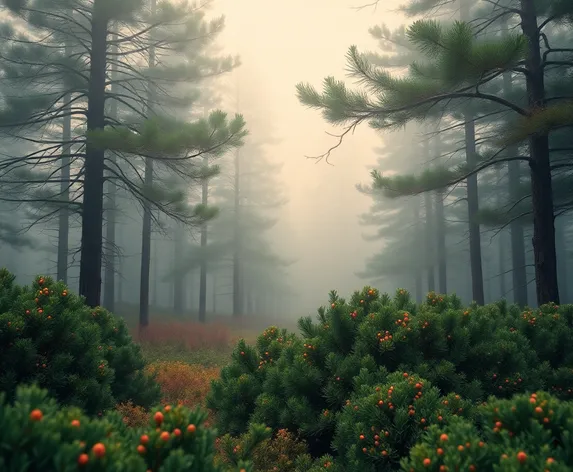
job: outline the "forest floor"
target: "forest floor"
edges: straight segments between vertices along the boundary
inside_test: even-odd
[[[220,369],[230,362],[232,352],[238,340],[242,338],[249,344],[254,344],[258,336],[269,326],[276,326],[298,333],[296,319],[273,319],[257,316],[245,316],[240,319],[209,314],[207,323],[198,323],[196,315],[175,316],[171,313],[151,309],[149,326],[143,331],[139,331],[137,311],[134,307],[121,307],[116,312],[125,320],[135,340],[140,343],[149,370],[154,372],[162,390],[162,404],[182,403],[191,407],[199,405],[205,406],[205,399],[210,389],[211,381],[219,377]],[[132,416],[128,411],[122,410],[126,416]]]

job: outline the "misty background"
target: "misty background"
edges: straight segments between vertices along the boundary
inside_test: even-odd
[[[264,233],[275,254],[288,261],[277,292],[269,292],[269,300],[262,304],[245,301],[247,314],[299,317],[313,312],[326,301],[328,292],[335,289],[345,296],[367,284],[375,286],[384,292],[392,292],[402,286],[414,292],[413,278],[396,272],[376,277],[362,274],[369,257],[381,251],[386,243],[384,237],[370,242],[365,236],[374,232],[360,223],[362,215],[369,210],[373,199],[357,190],[357,184],[370,184],[370,169],[378,168],[379,148],[390,144],[407,146],[422,138],[414,129],[379,134],[365,126],[358,127],[330,157],[328,162],[306,157],[320,155],[336,143],[336,129],[324,121],[320,114],[304,108],[296,97],[295,86],[302,81],[319,86],[325,76],[345,77],[347,48],[352,44],[365,51],[377,49],[377,42],[368,32],[369,28],[384,23],[392,29],[410,22],[396,10],[402,1],[383,1],[374,6],[364,6],[367,0],[292,0],[288,2],[217,0],[210,4],[207,17],[225,16],[225,27],[215,43],[224,54],[240,55],[241,66],[214,79],[212,85],[222,97],[220,109],[244,114],[249,135],[246,146],[239,153],[249,152],[249,143],[263,142],[260,152],[272,166],[256,177],[271,184],[261,192],[284,196],[284,205],[269,212],[277,223]],[[157,310],[170,310],[176,305],[173,278],[182,279],[184,288],[183,312],[196,315],[199,297],[199,269],[192,260],[193,252],[201,237],[198,228],[184,229],[180,242],[174,232],[155,228],[151,238],[150,303]],[[116,271],[116,295],[120,304],[137,305],[139,301],[142,209],[139,205],[126,201],[118,217],[117,243],[121,255]],[[0,247],[0,260],[25,284],[38,273],[55,276],[57,233],[54,228],[37,225],[28,231],[36,237],[35,247],[23,247],[19,251],[5,245]],[[455,292],[467,302],[471,301],[471,283],[465,235],[462,231],[447,244],[452,262],[448,272],[448,292]],[[207,312],[225,315],[233,312],[232,277],[229,263],[221,268],[209,269],[207,283]],[[493,232],[483,228],[484,276],[486,302],[502,297],[512,298],[511,291],[500,288],[498,259],[505,256],[496,244]],[[230,151],[221,164],[223,173],[208,184],[213,203],[217,205],[217,182],[232,177],[234,151]],[[68,284],[77,291],[79,257],[71,255]],[[190,182],[189,198],[193,203],[200,201],[200,186]],[[77,226],[70,229],[70,247],[79,246],[80,234]],[[185,261],[190,260],[188,270],[173,274],[176,262]],[[390,164],[384,170],[388,176],[401,167]],[[270,290],[253,281],[252,292]],[[216,219],[207,225],[216,232]],[[13,218],[9,211],[3,213],[3,218]],[[534,273],[528,269],[528,281]],[[219,218],[224,221],[224,208]],[[410,159],[405,151],[402,159]]]

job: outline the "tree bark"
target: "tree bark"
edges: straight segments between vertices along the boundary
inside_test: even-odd
[[[472,299],[481,306],[485,301],[484,293],[481,243],[480,226],[477,220],[477,216],[479,209],[479,201],[478,190],[477,175],[475,173],[467,178],[467,195],[469,227],[470,260],[472,284]],[[477,165],[477,157],[475,139],[475,123],[471,115],[465,113],[465,137],[466,161],[469,169],[474,169]]]
[[[554,208],[548,134],[541,132],[529,137],[531,182],[533,215],[533,247],[536,282],[537,305],[553,302],[559,304],[559,295],[555,239]],[[526,85],[530,110],[539,109],[545,107],[545,94],[544,75],[540,47],[540,35],[538,29],[536,9],[534,0],[521,0],[521,26],[523,33],[528,38],[528,49]]]
[[[60,197],[62,201],[62,207],[59,212],[58,219],[58,238],[57,261],[57,279],[67,284],[68,272],[69,236],[69,216],[70,174],[71,134],[71,124],[70,107],[71,94],[66,94],[63,99],[63,112],[66,116],[63,119],[62,141],[61,174]],[[66,56],[69,53],[67,45],[66,46]]]
[[[515,220],[510,223],[511,245],[512,269],[512,278],[514,298],[514,302],[524,308],[528,302],[526,264],[524,232],[522,222]],[[512,161],[508,163],[508,182],[510,202],[516,202],[520,197],[521,175],[520,161]],[[510,96],[513,88],[511,72],[506,72],[503,76],[503,91],[505,96]],[[519,155],[519,149],[515,146],[510,146],[507,150],[508,156],[515,156]],[[507,23],[503,22],[501,27],[504,35],[508,34]]]
[[[199,314],[198,318],[201,323],[205,323],[206,319],[207,289],[207,262],[205,254],[208,240],[208,232],[207,223],[204,223],[201,228],[200,243],[202,250],[202,256],[200,266],[200,276],[199,299]],[[206,179],[202,183],[202,205],[208,205],[208,183]],[[204,157],[203,161],[205,166],[209,166],[208,157]]]
[[[566,217],[562,215],[555,219],[556,241],[557,264],[558,274],[558,280],[560,288],[560,295],[561,303],[569,303],[567,264],[567,248],[565,232],[566,232]]]
[[[86,145],[86,153],[84,171],[84,189],[82,213],[81,258],[80,264],[79,289],[80,295],[84,297],[87,305],[91,307],[100,306],[101,288],[101,279],[102,251],[104,167],[104,150],[96,146],[89,139]],[[88,132],[104,128],[105,122],[104,106],[105,102],[106,70],[106,52],[108,27],[109,19],[102,10],[101,0],[94,0],[91,26],[90,77],[88,91],[87,128]]]
[[[103,306],[108,310],[113,312],[115,308],[115,282],[116,260],[115,248],[116,246],[116,226],[117,204],[117,188],[112,176],[107,180],[108,194],[108,206],[106,210],[106,265],[104,271],[104,279]],[[117,119],[117,101],[112,100],[110,108],[110,119]],[[111,66],[111,80],[117,79],[117,66],[114,62]],[[117,162],[116,156],[113,154],[109,156],[113,166]],[[116,84],[111,84],[111,93],[115,92]],[[117,45],[112,46],[112,54],[117,52]],[[113,33],[112,39],[117,39],[117,34]]]
[[[174,265],[177,273],[173,282],[173,309],[175,314],[182,315],[185,309],[184,282],[185,277],[182,275],[181,266],[181,255],[185,249],[184,238],[184,230],[180,224],[176,222],[176,226],[174,230],[175,234],[174,255]]]
[[[446,246],[446,233],[444,209],[444,193],[438,190],[435,194],[435,201],[437,229],[437,248],[438,270],[438,284],[439,292],[443,294],[447,294],[447,269]]]
[[[145,198],[143,205],[142,232],[142,246],[140,270],[140,292],[139,315],[139,324],[140,328],[144,328],[148,326],[149,322],[149,297],[150,285],[151,243],[152,222],[151,219],[151,203]],[[149,192],[153,184],[153,159],[147,156],[145,160],[144,183],[144,188]],[[153,114],[155,95],[154,84],[150,81],[147,85],[148,89],[147,107],[148,117]],[[149,48],[148,57],[148,66],[151,71],[155,66],[155,49],[153,45]],[[150,0],[150,13],[152,17],[156,14],[156,0]]]
[[[243,315],[243,302],[241,276],[241,262],[240,258],[241,244],[240,221],[240,199],[241,195],[240,190],[240,152],[237,148],[235,155],[234,203],[234,207],[235,213],[234,218],[234,242],[233,265],[233,316],[238,317]]]
[[[426,242],[426,255],[425,253],[428,289],[429,292],[435,291],[435,280],[434,263],[435,259],[434,255],[436,250],[435,243],[434,221],[435,221],[432,202],[432,197],[431,193],[427,192],[424,196],[425,200],[426,222]]]
[[[418,254],[422,246],[421,244],[422,242],[420,236],[421,236],[420,211],[421,201],[419,196],[414,196],[414,221],[415,243],[416,247],[414,248]],[[420,270],[416,270],[415,275],[415,295],[417,303],[421,303],[423,298],[422,291],[422,275]]]

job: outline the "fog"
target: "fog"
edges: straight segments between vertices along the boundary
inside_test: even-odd
[[[479,177],[457,178],[471,153],[483,159],[501,149],[497,137],[501,121],[489,118],[500,111],[488,106],[473,108],[473,137],[468,141],[468,103],[454,102],[458,108],[429,109],[405,119],[387,112],[388,129],[376,132],[365,118],[337,146],[338,136],[347,128],[330,123],[320,111],[305,105],[296,84],[307,83],[322,91],[324,78],[332,76],[354,86],[348,75],[350,45],[362,52],[378,54],[382,64],[395,53],[375,39],[368,29],[384,24],[401,42],[406,36],[398,29],[418,19],[402,14],[403,1],[333,0],[293,0],[281,3],[258,0],[216,0],[197,7],[206,21],[224,15],[225,25],[210,44],[197,37],[198,50],[167,54],[158,43],[129,62],[152,72],[165,65],[188,61],[204,74],[195,81],[169,82],[143,71],[133,87],[121,84],[123,69],[107,64],[108,84],[102,84],[106,113],[136,136],[144,136],[149,112],[182,123],[197,123],[215,109],[243,116],[248,134],[222,151],[200,151],[186,169],[165,157],[169,143],[156,144],[150,152],[146,138],[137,147],[124,133],[87,140],[86,163],[100,152],[102,170],[104,159],[133,174],[113,176],[109,166],[103,193],[103,220],[93,228],[103,230],[103,241],[94,240],[91,248],[103,247],[102,263],[83,268],[85,285],[80,284],[80,260],[91,254],[85,243],[87,214],[71,210],[75,193],[84,203],[83,184],[71,183],[66,208],[67,283],[94,304],[101,303],[118,312],[135,312],[149,304],[151,321],[166,313],[202,321],[234,315],[272,320],[310,315],[327,302],[331,289],[346,297],[368,284],[390,293],[405,287],[419,300],[432,290],[458,294],[464,302],[488,303],[502,298],[534,306],[540,297],[539,276],[543,263],[534,268],[530,194],[520,199],[518,186],[527,186],[528,173],[522,170],[513,188],[508,162],[482,169]],[[7,170],[0,225],[0,261],[25,285],[37,274],[61,276],[62,199],[52,193],[61,185],[52,175],[37,187],[31,175],[37,168],[31,165],[25,189],[17,169]],[[31,131],[22,131],[11,96],[25,97],[7,64],[3,64],[3,105],[9,109],[2,114],[4,160],[33,151],[45,159],[50,155],[47,133],[63,136],[65,114],[52,108],[49,128],[38,124]],[[571,234],[569,199],[555,194],[557,269],[563,301],[567,301]],[[71,181],[85,170],[73,160],[82,153],[84,129],[97,130],[81,110],[71,120]],[[188,216],[189,208],[201,203],[218,207],[219,214],[205,223],[199,213]],[[407,64],[427,58],[408,49],[399,67],[387,68],[398,77],[408,73]],[[241,59],[238,68],[223,62],[207,66],[192,54],[210,57],[231,55]],[[450,23],[461,15],[458,8],[426,14]],[[463,3],[475,18],[482,18],[489,2]],[[378,189],[370,191],[373,168],[382,173]],[[516,75],[509,78],[519,95],[526,85]],[[220,173],[201,177],[209,164],[220,166]],[[514,218],[513,214],[526,199],[527,212]],[[41,162],[43,172],[55,170],[54,162]],[[510,149],[528,153],[523,140]],[[151,136],[156,140],[169,129],[159,127]],[[98,287],[90,289],[86,274],[102,273],[90,280]],[[567,187],[568,174],[563,174],[559,189]],[[557,27],[554,37],[571,39]],[[502,95],[496,81],[490,95]],[[64,138],[56,154],[67,152]],[[69,39],[59,39],[61,47],[69,47]],[[114,120],[108,121],[105,129],[115,130]],[[91,94],[83,106],[96,103]],[[414,176],[408,182],[392,176]],[[377,96],[385,98],[392,94],[386,90]],[[112,47],[124,48],[120,38]],[[506,34],[498,28],[491,37]],[[165,31],[176,31],[175,21]],[[333,104],[330,115],[341,111]],[[139,99],[143,90],[149,98]],[[26,31],[25,23],[15,25]]]

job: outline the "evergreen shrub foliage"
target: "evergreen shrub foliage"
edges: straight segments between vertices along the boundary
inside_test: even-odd
[[[31,287],[20,287],[14,283],[14,277],[3,268],[0,272],[0,375],[0,391],[5,392],[9,399],[13,398],[19,383],[36,383],[47,390],[59,403],[81,407],[88,414],[99,414],[119,403],[133,402],[137,406],[149,407],[159,401],[159,387],[153,378],[145,372],[145,365],[139,346],[133,342],[124,322],[102,308],[91,309],[85,305],[83,299],[69,292],[64,283],[52,281],[49,277],[37,277]]]
[[[471,417],[473,407],[491,396],[506,400],[516,394],[546,389],[561,399],[572,398],[573,378],[573,351],[567,348],[573,343],[573,307],[550,305],[524,310],[503,301],[484,306],[471,305],[465,308],[457,297],[429,293],[423,303],[417,305],[406,290],[398,289],[393,298],[368,286],[345,301],[332,291],[328,306],[319,309],[317,322],[308,317],[299,321],[301,337],[270,327],[259,338],[255,347],[240,341],[233,354],[231,363],[222,370],[221,377],[214,382],[208,400],[208,407],[215,413],[219,429],[224,433],[239,434],[244,432],[250,422],[265,424],[276,430],[284,428],[299,433],[307,441],[312,456],[320,459],[317,467],[345,465],[341,470],[354,471],[352,464],[362,464],[355,470],[368,470],[365,463],[395,466],[419,437],[424,428],[442,420],[446,425],[454,415]],[[371,453],[372,444],[361,446],[359,436],[372,430],[390,432]],[[387,394],[391,385],[398,392],[392,412],[375,407],[378,395]],[[417,382],[424,385],[422,398],[414,401]],[[409,416],[410,406],[418,403],[414,416]],[[392,436],[393,429],[403,437]],[[409,379],[417,379],[412,386]]]
[[[59,407],[54,399],[48,397],[48,392],[35,386],[29,387],[18,386],[14,404],[8,404],[2,394],[0,399],[0,470],[7,472],[59,472],[70,471],[109,472],[183,472],[252,471],[251,466],[245,462],[223,468],[215,464],[215,431],[205,426],[206,413],[198,409],[192,411],[182,406],[155,409],[148,417],[147,425],[142,428],[131,428],[125,425],[119,413],[110,411],[99,418],[86,417],[78,407]],[[253,445],[269,436],[264,427],[252,427]]]
[[[527,395],[521,394],[509,400],[501,400],[493,398],[485,405],[478,408],[477,422],[473,423],[461,418],[455,419],[446,426],[433,425],[422,441],[411,450],[409,458],[403,460],[403,470],[412,472],[427,471],[446,472],[460,470],[472,471],[537,472],[541,471],[562,472],[573,470],[573,403],[564,402],[546,393],[541,392]]]

